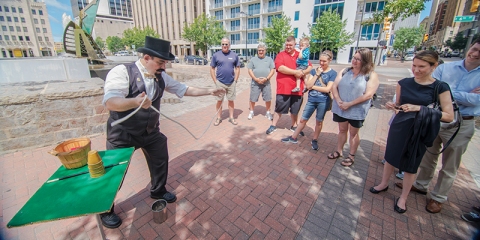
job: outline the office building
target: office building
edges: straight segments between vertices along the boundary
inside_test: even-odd
[[[0,32],[0,58],[27,57],[52,56],[56,55],[54,48],[54,42],[47,11],[46,4],[39,0],[2,0],[0,3],[0,23],[1,27]]]

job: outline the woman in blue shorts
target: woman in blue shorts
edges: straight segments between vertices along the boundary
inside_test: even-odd
[[[333,57],[332,51],[326,50],[321,53],[319,63],[320,63],[320,67],[311,70],[309,79],[305,83],[306,87],[308,90],[308,100],[306,104],[299,124],[292,136],[282,139],[282,142],[298,143],[297,138],[306,125],[306,123],[316,110],[316,122],[314,135],[311,144],[313,150],[318,150],[318,144],[317,140],[322,129],[324,117],[331,100],[329,96],[329,93],[332,87],[337,74],[337,72],[329,67],[329,65]]]

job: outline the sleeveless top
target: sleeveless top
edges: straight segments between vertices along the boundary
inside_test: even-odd
[[[367,82],[364,75],[358,74],[356,78],[353,77],[353,71],[348,71],[342,78],[339,83],[337,88],[340,98],[344,102],[349,102],[354,100],[364,94],[366,90]],[[366,118],[371,102],[371,98],[369,100],[358,104],[351,107],[345,111],[341,110],[338,105],[336,101],[333,101],[332,106],[332,113],[334,113],[341,117],[352,120],[363,120]]]

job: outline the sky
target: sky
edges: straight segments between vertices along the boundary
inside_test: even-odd
[[[64,28],[63,30],[62,17],[63,13],[65,13],[70,16],[72,17],[72,10],[70,2],[70,0],[44,0],[47,6],[47,10],[49,15],[49,19],[52,31],[53,37],[55,42],[62,42],[63,38]]]
[[[430,1],[426,1],[424,4],[425,8],[421,13],[418,21],[418,25],[425,17],[430,15],[431,7],[432,7],[432,3],[433,1],[431,0]]]

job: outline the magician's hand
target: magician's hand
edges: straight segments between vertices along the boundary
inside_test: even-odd
[[[145,109],[149,109],[152,104],[151,100],[147,97],[143,103],[142,105],[142,102],[144,99],[146,95],[145,92],[140,93],[142,94],[137,95],[137,98],[136,96],[135,100],[138,106],[140,106]]]
[[[224,96],[226,92],[225,89],[221,88],[216,88],[218,89],[213,89],[213,92],[211,94],[218,97],[222,97]]]

